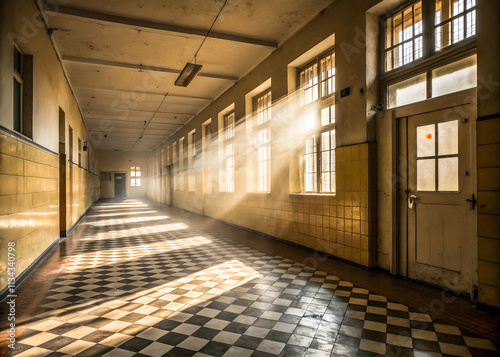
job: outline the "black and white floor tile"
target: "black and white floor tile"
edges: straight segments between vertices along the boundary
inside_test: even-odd
[[[436,321],[429,315],[417,312],[336,277],[284,258],[266,254],[212,233],[192,228],[182,219],[166,217],[148,206],[132,202],[121,204],[97,205],[75,231],[80,236],[78,248],[70,257],[39,306],[39,311],[17,341],[17,348],[7,353],[12,356],[118,356],[235,356],[239,357],[278,356],[493,356],[498,355],[497,347],[490,340],[466,336],[456,327]]]

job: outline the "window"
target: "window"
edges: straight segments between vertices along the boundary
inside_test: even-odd
[[[69,144],[69,159],[68,157],[69,162],[73,163],[73,129],[70,125],[69,127],[69,134],[68,138]]]
[[[435,5],[435,50],[438,51],[451,45],[462,41],[475,35],[476,33],[476,0],[436,0]]]
[[[22,56],[19,50],[14,45],[14,98],[13,102],[14,104],[14,108],[13,129],[18,132],[21,132],[22,116],[23,78],[22,80]]]
[[[268,90],[264,93],[257,96],[254,100],[254,107],[256,111],[257,119],[257,126],[256,130],[257,136],[257,188],[258,192],[270,192],[271,170],[271,128],[270,124],[271,118],[271,106],[272,102],[271,97],[271,90]]]
[[[82,162],[82,153],[81,155],[82,147],[82,143],[80,138],[78,138],[78,165],[81,166]]]
[[[179,176],[179,190],[184,190],[184,137],[180,139],[179,140],[179,170],[178,168]]]
[[[335,87],[335,53],[331,50],[299,70],[300,87],[302,91],[302,104],[301,114],[306,136],[304,146],[302,165],[303,179],[303,191],[310,193],[318,192],[323,193],[334,193],[336,189],[335,164],[335,107],[334,103]]]
[[[475,49],[475,43],[468,42],[453,52],[441,50],[474,37],[476,33],[476,0],[434,0],[432,1],[418,1],[392,13],[384,19],[385,26],[384,39],[385,43],[384,50],[385,66],[384,71],[389,73],[384,76],[388,109],[475,87],[477,83],[477,75]],[[414,70],[408,69],[416,60],[422,60],[422,64],[418,67],[414,66]],[[405,72],[399,71],[401,67],[405,67]]]
[[[207,119],[202,125],[202,172],[203,190],[203,194],[210,194],[212,191],[212,185],[211,158],[211,149],[212,145],[211,130],[210,126],[211,124],[211,119]]]
[[[179,188],[179,179],[178,174],[179,176],[178,170],[179,172],[178,155],[178,151],[177,142],[172,143],[173,157],[173,164],[174,168],[173,177],[173,184],[174,190],[178,190]]]
[[[386,20],[386,42],[385,47],[386,69],[388,71],[410,63],[423,57],[423,37],[422,14],[422,2],[419,1],[394,15]]]
[[[230,192],[234,192],[234,151],[235,121],[235,114],[233,110],[223,116],[223,134],[224,138],[223,153],[223,162],[224,168],[221,172],[220,181],[220,191]]]
[[[195,191],[195,160],[196,152],[195,133],[195,129],[188,134],[188,165],[189,169],[188,180],[188,191],[193,192]]]
[[[33,57],[29,55],[23,55],[15,45],[13,48],[13,130],[18,132],[32,139],[33,95]]]
[[[130,173],[131,179],[131,186],[133,187],[137,187],[141,186],[141,167],[135,166],[136,167],[131,167],[131,175]]]

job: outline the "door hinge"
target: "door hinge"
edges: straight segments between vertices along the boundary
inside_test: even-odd
[[[471,211],[474,210],[476,205],[477,201],[474,194],[472,194],[472,198],[470,199],[466,199],[468,200],[466,201],[471,203],[471,209],[470,209]]]

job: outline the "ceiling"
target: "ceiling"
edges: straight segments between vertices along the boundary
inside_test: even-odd
[[[226,0],[175,0],[64,0],[64,5],[54,7],[54,1],[39,0],[54,42],[90,133],[91,139],[97,150],[148,151],[156,147],[269,55],[285,40],[330,4],[334,0]],[[203,65],[202,70],[188,87],[174,87],[175,80],[187,62],[192,62],[196,53],[196,63]]]

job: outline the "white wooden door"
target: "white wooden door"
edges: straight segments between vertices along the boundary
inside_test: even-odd
[[[449,115],[449,111],[441,110],[407,117],[407,129],[408,185],[407,189],[408,235],[408,277],[457,291],[471,293],[473,287],[474,245],[477,240],[474,235],[475,215],[475,203],[473,203],[472,172],[471,120],[463,115],[457,114]]]

